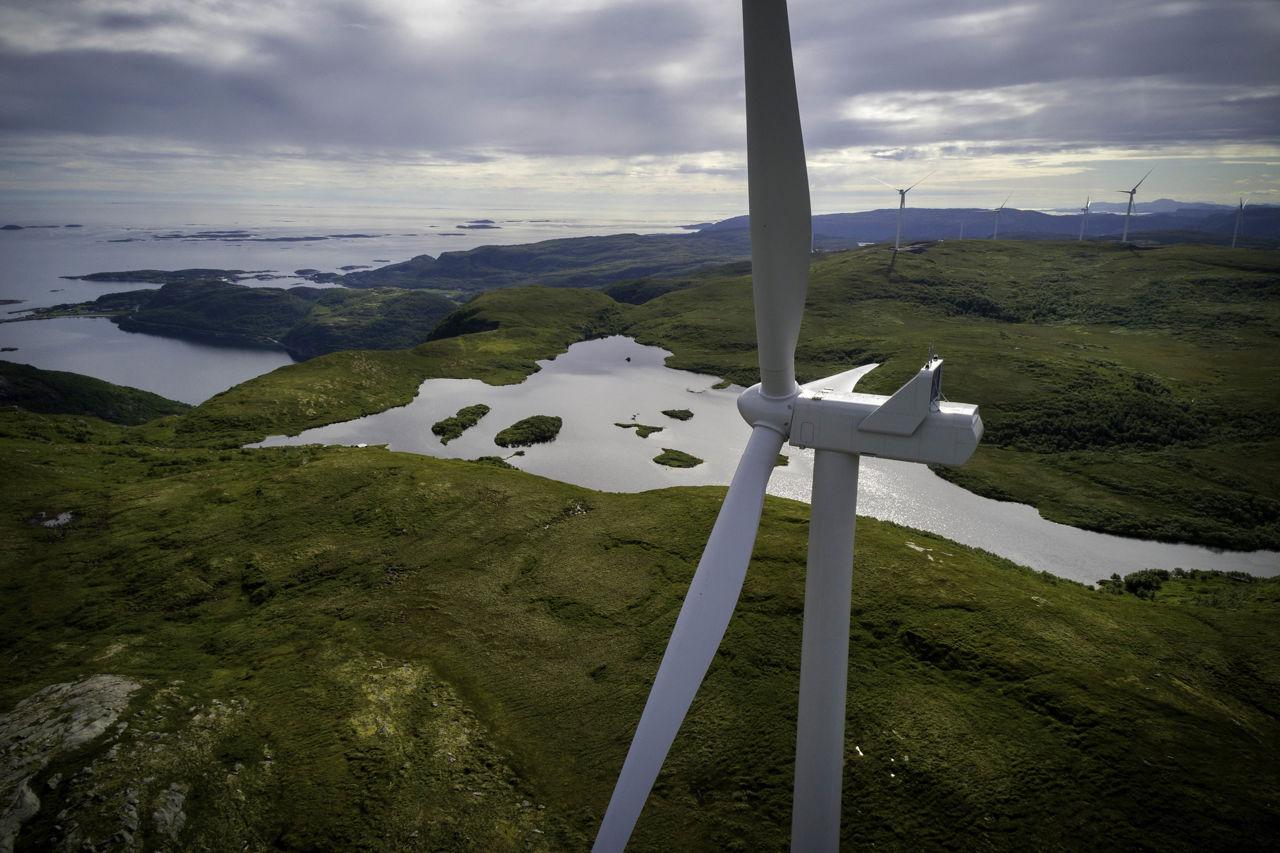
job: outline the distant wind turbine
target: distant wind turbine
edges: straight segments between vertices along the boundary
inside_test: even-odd
[[[934,170],[907,188],[895,188],[889,184],[876,178],[873,179],[885,186],[896,191],[900,195],[900,200],[898,212],[894,251],[898,253],[900,246],[900,240],[902,225],[903,212],[905,208],[905,201],[907,193],[933,174],[937,170]]]
[[[1237,240],[1242,224],[1243,211],[1245,206],[1245,202],[1242,196],[1239,202],[1231,247],[1236,249]]]
[[[1091,196],[1088,195],[1085,206],[1081,209],[1082,219],[1078,239],[1078,241],[1082,241],[1085,233],[1087,221],[1090,210]]]
[[[1155,168],[1153,166],[1132,189],[1117,191],[1121,193],[1127,193],[1129,197],[1122,234],[1122,242],[1127,242],[1127,235],[1129,227],[1130,217],[1133,207],[1135,194],[1138,189]]]
[[[992,240],[998,238],[1000,215],[1012,195],[1012,190],[1002,204],[997,208],[992,211],[995,215],[995,221]]]

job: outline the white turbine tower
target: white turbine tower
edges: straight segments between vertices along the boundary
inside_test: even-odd
[[[998,239],[1000,216],[1012,194],[1012,190],[999,207],[992,211],[995,215],[994,229],[992,239]]]
[[[1237,245],[1237,240],[1241,228],[1244,208],[1246,204],[1242,196],[1240,199],[1234,226],[1231,246],[1234,250]]]
[[[1128,194],[1129,197],[1125,217],[1122,236],[1122,242],[1127,242],[1127,236],[1129,228],[1130,217],[1134,203],[1134,197],[1138,189],[1155,168],[1153,166],[1131,190],[1122,190],[1117,192]]]
[[[1090,212],[1091,196],[1088,195],[1085,206],[1081,208],[1082,218],[1081,224],[1079,232],[1078,241],[1082,241],[1085,234],[1088,216]]]
[[[760,519],[766,487],[783,442],[815,450],[803,630],[791,850],[816,853],[838,850],[854,529],[860,454],[939,464],[961,464],[971,455],[983,431],[976,406],[941,402],[941,360],[931,356],[923,368],[892,397],[851,393],[862,367],[799,387],[795,381],[794,356],[805,303],[811,243],[811,213],[785,0],[743,0],[752,279],[761,382],[741,394],[737,405],[752,431],[683,603],[592,850],[613,853],[624,848],[680,726],[720,644],[742,589]]]
[[[900,246],[900,239],[902,227],[903,214],[905,207],[906,194],[920,184],[934,173],[935,169],[910,186],[905,188],[895,188],[891,185],[877,178],[872,178],[888,188],[893,189],[899,194],[900,200],[898,211],[894,251],[898,253]]]

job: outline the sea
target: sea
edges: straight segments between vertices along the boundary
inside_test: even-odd
[[[298,270],[345,272],[481,246],[519,244],[559,238],[622,233],[674,233],[686,223],[669,219],[615,215],[589,217],[542,209],[413,210],[368,208],[333,212],[321,207],[209,206],[194,210],[185,205],[100,204],[67,212],[9,210],[0,225],[21,225],[21,230],[0,230],[0,319],[15,320],[34,308],[92,300],[103,294],[159,286],[146,283],[78,281],[66,277],[106,271],[201,268],[233,269],[282,276],[273,280],[246,282],[255,286],[289,287],[313,283],[293,274]],[[290,357],[279,350],[192,342],[124,331],[102,318],[67,318],[0,324],[0,358],[54,370],[76,372],[196,404],[243,381],[291,363]]]

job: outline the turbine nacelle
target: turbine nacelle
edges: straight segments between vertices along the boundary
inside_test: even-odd
[[[792,427],[789,443],[797,447],[857,454],[914,462],[951,465],[963,464],[973,453],[983,434],[983,425],[976,405],[948,402],[941,399],[941,358],[931,358],[920,371],[890,397],[822,386],[823,382],[814,383],[799,394],[793,404]]]
[[[781,434],[792,446],[930,464],[961,465],[970,458],[985,431],[976,405],[946,402],[941,397],[942,358],[931,358],[920,371],[892,396],[859,393],[852,390],[858,378],[876,365],[847,372],[805,385],[789,398],[766,398],[756,385],[744,392],[738,400],[739,411],[751,426],[764,426]]]

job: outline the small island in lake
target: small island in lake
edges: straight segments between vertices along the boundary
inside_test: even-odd
[[[442,445],[460,437],[465,430],[473,426],[491,410],[486,404],[475,404],[461,409],[453,416],[441,420],[432,425],[431,429],[432,433],[440,437]]]
[[[693,416],[692,410],[684,409],[671,409],[669,410],[663,410],[662,414],[674,419],[682,421],[689,421]]]
[[[534,415],[517,422],[499,432],[494,440],[497,445],[504,447],[517,447],[549,442],[554,440],[562,427],[562,419],[556,416]]]
[[[678,468],[691,468],[704,463],[702,459],[679,450],[668,448],[663,448],[661,453],[653,458],[652,462],[669,467]]]
[[[641,438],[646,438],[650,435],[657,432],[660,432],[665,428],[657,426],[646,425],[635,422],[629,423],[615,422],[615,426],[625,429],[635,429],[637,435]]]

